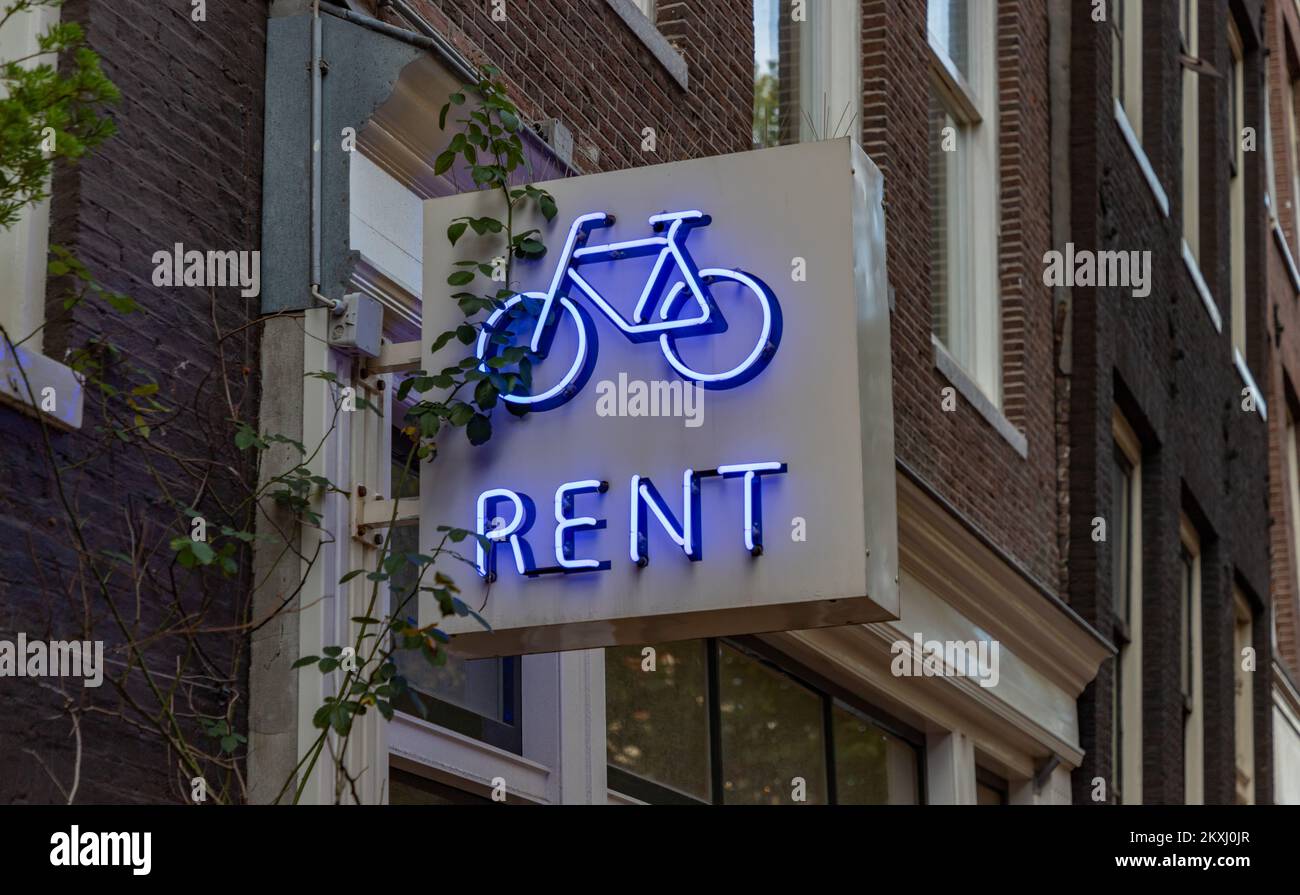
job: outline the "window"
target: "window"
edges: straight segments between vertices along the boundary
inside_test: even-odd
[[[1245,179],[1244,175],[1245,155],[1243,151],[1241,133],[1244,126],[1244,71],[1242,42],[1235,24],[1229,19],[1228,42],[1231,56],[1227,84],[1229,102],[1228,157],[1230,161],[1229,203],[1230,209],[1230,255],[1231,329],[1233,343],[1243,358],[1247,357],[1246,325],[1245,224]]]
[[[1291,533],[1291,564],[1296,580],[1291,583],[1296,593],[1300,593],[1300,445],[1297,441],[1297,432],[1295,418],[1289,402],[1286,408],[1285,456],[1287,480],[1287,489],[1290,518],[1288,522]]]
[[[1114,668],[1112,694],[1112,801],[1124,804],[1139,804],[1141,800],[1141,574],[1140,565],[1141,519],[1140,444],[1128,423],[1116,413],[1113,426],[1116,443],[1112,465],[1112,503],[1109,521],[1112,562],[1112,605],[1116,645],[1119,649]]]
[[[413,693],[398,699],[395,704],[400,710],[515,753],[522,753],[521,707],[522,701],[521,660],[517,657],[493,658],[470,660],[449,656],[443,666],[433,667],[419,651],[399,650],[393,654],[398,671],[406,680]],[[411,474],[403,476],[411,443],[399,427],[392,429],[392,497],[413,498],[419,495],[418,460],[412,463]],[[413,620],[419,616],[414,595],[420,579],[416,567],[407,565],[393,574],[390,598],[395,601],[393,612],[403,611]],[[392,553],[419,553],[418,525],[402,525],[391,530]],[[394,417],[405,412],[394,401]],[[404,609],[397,603],[410,597]]]
[[[1181,522],[1180,581],[1180,676],[1183,707],[1184,738],[1185,804],[1202,804],[1204,800],[1204,747],[1201,625],[1202,625],[1200,544],[1199,537],[1190,522],[1184,517]]]
[[[1009,805],[1009,786],[1005,779],[977,765],[976,770],[976,805]]]
[[[1297,98],[1296,79],[1289,76],[1284,106],[1287,130],[1288,148],[1287,156],[1290,193],[1289,206],[1292,210],[1292,250],[1294,255],[1300,246],[1300,227],[1297,226],[1296,213],[1300,208],[1297,204],[1300,200],[1300,161],[1297,157],[1300,153],[1300,146],[1297,142],[1296,104]]]
[[[1200,212],[1199,203],[1200,156],[1199,123],[1199,97],[1198,74],[1186,61],[1198,57],[1197,0],[1180,0],[1181,51],[1184,61],[1181,68],[1182,140],[1183,163],[1182,172],[1182,226],[1183,238],[1192,256],[1199,264],[1200,256],[1199,223]]]
[[[1114,99],[1121,108],[1134,134],[1140,142],[1142,137],[1142,34],[1141,0],[1112,0],[1110,15],[1112,42],[1112,91]]]
[[[929,163],[931,208],[931,299],[934,337],[997,408],[1001,406],[1001,337],[997,245],[998,219],[997,108],[994,3],[967,4],[964,0],[929,0],[927,21],[930,55]]]
[[[6,288],[0,289],[0,325],[15,349],[11,354],[7,343],[0,338],[0,399],[26,412],[36,413],[31,395],[41,396],[46,388],[53,388],[56,401],[54,409],[44,413],[47,421],[63,428],[80,428],[82,416],[83,398],[81,383],[68,367],[42,354],[50,209],[49,199],[20,208],[17,221],[7,228],[0,226],[0,267]],[[59,21],[58,6],[38,6],[5,20],[0,28],[0,66],[7,61],[23,59],[25,67],[51,63],[51,56],[40,56],[39,38]],[[0,3],[0,12],[11,5]]]
[[[1234,687],[1236,798],[1237,804],[1254,804],[1254,713],[1253,672],[1245,669],[1245,651],[1253,647],[1253,612],[1243,593],[1234,588]]]
[[[859,136],[861,110],[859,20],[858,4],[826,0],[809,0],[797,7],[788,0],[754,0],[754,78],[753,143],[756,148],[848,136]],[[802,19],[794,18],[802,8]]]
[[[887,719],[803,669],[788,669],[790,663],[756,640],[700,640],[654,645],[652,659],[642,646],[606,649],[607,747],[610,789],[652,803],[789,804],[795,801],[796,787],[807,804],[917,804],[920,800],[920,735]]]

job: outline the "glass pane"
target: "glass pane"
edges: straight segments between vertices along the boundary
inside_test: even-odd
[[[503,696],[503,660],[498,658],[471,660],[449,657],[447,665],[435,668],[417,650],[397,650],[393,656],[399,672],[413,689],[493,720],[513,722]],[[406,564],[392,575],[389,586],[393,613],[415,620],[418,614],[416,594],[419,583],[419,571],[414,565]],[[413,460],[407,475],[403,477],[410,442],[398,430],[393,431],[392,489],[395,497],[416,497],[419,491],[418,462]],[[409,525],[396,527],[391,534],[391,549],[394,554],[419,553],[418,526]]]
[[[723,777],[723,800],[728,804],[791,804],[794,778],[803,777],[807,804],[824,804],[827,798],[822,698],[783,674],[722,643],[719,647],[719,684]]]
[[[931,268],[931,297],[934,335],[951,351],[949,324],[949,252],[948,225],[950,210],[950,187],[948,175],[948,153],[944,151],[944,129],[953,125],[940,99],[932,90],[930,96],[929,125],[929,165],[931,208],[930,264]],[[950,133],[955,141],[955,128]]]
[[[801,28],[808,23],[793,20],[790,0],[754,0],[754,61],[753,143],[756,149],[799,142],[803,115],[801,111]]]
[[[1131,468],[1117,448],[1112,471],[1112,507],[1110,536],[1112,548],[1112,587],[1113,609],[1117,616],[1128,624],[1128,593],[1129,581],[1128,566],[1130,545],[1129,528],[1130,520]]]
[[[968,0],[928,0],[928,29],[931,36],[969,83],[970,80],[969,61]]]
[[[608,763],[627,772],[706,801],[710,799],[710,757],[707,696],[707,642],[698,640],[654,645],[655,670],[645,670],[642,646],[617,647],[605,650]]]
[[[977,805],[1002,805],[1006,803],[1003,793],[997,789],[981,782],[977,782]]]
[[[919,795],[916,751],[912,746],[841,706],[834,705],[832,719],[837,803],[851,805],[917,804]]]

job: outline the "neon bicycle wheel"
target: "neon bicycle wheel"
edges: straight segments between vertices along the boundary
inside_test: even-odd
[[[529,393],[521,383],[509,394],[500,394],[502,400],[538,411],[553,409],[567,402],[582,388],[594,365],[597,348],[594,327],[586,312],[566,297],[561,297],[558,303],[572,324],[572,332],[554,340],[543,361],[546,371],[560,368],[555,362],[573,355],[565,373],[557,381],[546,384],[537,394]],[[511,309],[526,298],[545,301],[546,292],[518,293],[507,300],[483,323],[476,346],[475,355],[480,362],[479,369],[485,373],[510,371],[492,368],[488,362],[504,347],[491,339],[502,325],[509,331],[511,321],[506,319]],[[541,366],[539,362],[533,369],[534,384]]]
[[[699,270],[698,275],[707,281],[731,281],[742,288],[742,296],[752,295],[761,309],[761,319],[756,340],[738,363],[715,372],[698,369],[683,359],[678,343],[700,337],[696,336],[678,336],[669,331],[659,335],[660,347],[669,364],[684,378],[701,383],[704,387],[712,389],[727,389],[743,384],[761,372],[774,355],[781,336],[782,322],[779,304],[770,289],[761,281],[741,271],[715,268]],[[663,304],[662,316],[666,317],[675,312],[682,301],[686,283],[680,281],[670,290]]]

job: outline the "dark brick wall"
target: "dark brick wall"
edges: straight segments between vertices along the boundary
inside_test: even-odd
[[[170,500],[213,514],[242,495],[238,479],[251,473],[232,449],[224,455],[231,411],[250,422],[256,410],[257,328],[236,332],[256,313],[257,298],[242,299],[235,289],[159,288],[152,285],[152,254],[180,242],[200,250],[255,250],[259,245],[265,6],[260,0],[209,0],[206,22],[192,22],[190,0],[68,0],[63,20],[79,22],[123,96],[112,114],[119,133],[78,166],[59,168],[54,178],[51,241],[73,249],[105,286],[132,295],[141,309],[125,317],[94,301],[48,329],[45,352],[57,359],[95,339],[111,343],[122,352],[108,379],[124,391],[151,380],[159,384],[158,401],[170,407],[200,405],[170,424],[154,418],[153,442],[183,460],[152,453],[153,471],[140,450],[105,436],[99,396],[87,395],[83,429],[52,437],[66,496],[84,522],[91,551],[110,549],[134,556],[148,574],[138,595],[123,568],[102,564],[126,625],[138,635],[166,629],[147,649],[147,662],[163,689],[172,688],[177,655],[186,655],[186,641],[174,633],[201,612],[206,626],[229,626],[241,616],[249,584],[245,575],[202,585],[182,574],[179,606],[163,600],[172,569],[166,541],[189,528]],[[50,774],[67,786],[78,771],[77,802],[157,802],[188,797],[190,773],[178,773],[176,756],[152,729],[157,703],[136,670],[125,683],[125,700],[107,681],[96,691],[64,680],[80,721],[80,760],[63,697],[28,679],[0,678],[0,802],[64,801]],[[0,407],[0,637],[11,639],[21,630],[33,639],[93,638],[106,640],[107,675],[122,675],[124,640],[73,545],[51,472],[43,459],[41,428],[33,419]],[[215,633],[199,636],[174,700],[178,714],[222,714],[233,692],[245,689],[236,637]],[[67,283],[50,283],[48,314],[57,317]],[[225,338],[225,369],[218,366],[213,320]],[[203,465],[215,437],[223,469]],[[26,749],[40,753],[45,769]]]
[[[952,384],[935,366],[932,342],[928,104],[928,53],[924,4],[897,0],[867,0],[862,5],[863,148],[884,173],[889,282],[895,293],[892,321],[896,455],[943,494],[959,512],[1037,580],[1054,591],[1059,583],[1053,379],[1053,319],[1051,290],[1042,284],[1041,259],[1050,246],[1050,125],[1048,97],[1048,20],[1045,0],[997,4],[999,175],[999,259],[1005,416],[1028,438],[1027,461],[961,396],[956,413],[942,411],[942,390]]]
[[[1300,303],[1288,272],[1286,257],[1270,231],[1266,229],[1268,294],[1267,317],[1262,323],[1274,345],[1273,363],[1260,388],[1266,388],[1270,410],[1270,491],[1273,606],[1275,612],[1279,657],[1295,679],[1300,679],[1300,595],[1297,591],[1297,568],[1300,558],[1294,555],[1292,535],[1300,521],[1292,516],[1288,497],[1292,488],[1286,453],[1288,409],[1294,420],[1300,379]],[[1296,234],[1300,222],[1288,172],[1299,150],[1287,140],[1284,108],[1289,99],[1288,82],[1300,72],[1300,19],[1293,4],[1272,2],[1267,4],[1268,44],[1276,49],[1268,59],[1270,102],[1273,115],[1272,146],[1276,177],[1276,193],[1271,199],[1295,263]]]
[[[1254,603],[1259,672],[1256,680],[1256,800],[1271,800],[1271,743],[1268,719],[1268,601],[1267,431],[1261,417],[1241,410],[1242,381],[1233,367],[1230,337],[1226,80],[1201,78],[1201,271],[1224,320],[1224,332],[1216,332],[1181,258],[1181,90],[1177,4],[1144,4],[1143,146],[1169,199],[1169,217],[1163,216],[1113,116],[1109,29],[1091,21],[1089,4],[1074,5],[1071,41],[1071,235],[1080,248],[1152,251],[1153,291],[1146,299],[1133,298],[1127,289],[1075,287],[1072,298],[1072,371],[1069,384],[1069,598],[1074,608],[1106,635],[1114,636],[1110,579],[1115,545],[1091,540],[1091,519],[1107,515],[1111,502],[1112,412],[1121,409],[1143,442],[1143,795],[1145,802],[1178,803],[1183,800],[1182,727],[1178,656],[1179,519],[1184,511],[1196,526],[1201,541],[1205,707],[1205,796],[1208,803],[1233,801],[1233,714],[1232,588],[1235,583]],[[1111,779],[1110,757],[1112,668],[1109,662],[1079,702],[1086,761],[1074,774],[1075,801],[1088,802],[1094,776]],[[1260,3],[1231,3],[1232,13],[1246,42],[1246,117],[1261,131]],[[1222,72],[1229,58],[1221,5],[1200,3],[1200,54]],[[1264,304],[1266,267],[1261,228],[1250,226],[1247,236],[1247,293],[1249,302]],[[1263,205],[1263,155],[1247,154],[1245,203],[1249,222]],[[1255,371],[1264,371],[1269,348],[1257,306],[1250,311],[1248,356]]]
[[[687,60],[689,89],[683,90],[634,32],[604,0],[509,0],[504,21],[492,20],[492,4],[475,0],[415,0],[410,4],[474,63],[491,62],[500,68],[526,118],[535,121],[557,117],[574,133],[574,165],[582,172],[612,170],[750,149],[752,140],[753,17],[751,0],[658,3],[657,27]],[[655,152],[642,152],[643,128],[655,129]]]

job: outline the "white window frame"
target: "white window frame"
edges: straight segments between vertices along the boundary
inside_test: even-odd
[[[1253,647],[1253,612],[1248,601],[1238,588],[1233,588],[1234,619],[1233,638],[1234,648],[1233,652],[1235,751],[1236,800],[1238,804],[1255,804],[1255,796],[1253,672],[1244,670],[1242,652],[1245,647]]]
[[[1128,542],[1128,596],[1126,624],[1130,641],[1120,649],[1118,660],[1118,675],[1123,696],[1118,707],[1120,717],[1111,719],[1115,730],[1122,733],[1118,758],[1122,772],[1121,802],[1127,805],[1142,804],[1142,679],[1142,637],[1143,623],[1142,600],[1142,468],[1141,444],[1127,420],[1117,410],[1113,413],[1112,430],[1115,443],[1130,464],[1128,503],[1129,507]]]
[[[947,337],[941,344],[996,408],[1002,407],[1002,347],[998,236],[1000,231],[996,3],[971,3],[968,8],[968,79],[964,77],[934,33],[928,33],[931,85],[937,93],[955,130],[957,150],[946,153],[948,201],[947,294],[944,298]]]
[[[1185,244],[1199,267],[1200,251],[1200,179],[1201,165],[1199,115],[1199,74],[1189,67],[1183,64],[1180,68],[1181,80],[1181,130],[1183,155],[1182,176],[1182,231]],[[1180,0],[1180,30],[1183,53],[1195,59],[1199,53],[1197,0]]]
[[[0,338],[0,401],[29,414],[40,415],[59,428],[74,429],[81,426],[83,402],[82,379],[64,365],[42,354],[49,239],[50,201],[46,199],[21,209],[18,221],[8,229],[0,229],[0,271],[4,272],[5,289],[0,289],[0,323],[16,347],[12,355],[7,344]],[[40,6],[9,19],[0,31],[0,61],[23,58],[39,52],[38,38],[59,20],[59,7]],[[53,389],[54,410],[43,411],[45,389]],[[24,65],[30,67],[50,60],[42,58],[28,60]]]
[[[804,142],[850,136],[858,139],[861,131],[860,12],[858,3],[843,3],[830,0],[810,0],[807,9],[807,18],[798,23],[799,45],[799,139]]]
[[[1241,130],[1245,125],[1244,84],[1244,46],[1235,22],[1229,17],[1228,33],[1230,80],[1230,121],[1235,123],[1235,132],[1229,132],[1229,145],[1232,161],[1229,186],[1230,230],[1230,323],[1233,344],[1244,357],[1247,351],[1246,281],[1245,260],[1245,154],[1242,147]]]
[[[1182,605],[1180,639],[1180,661],[1188,662],[1188,673],[1190,677],[1190,694],[1184,692],[1184,804],[1195,805],[1204,803],[1204,726],[1201,547],[1198,532],[1184,515],[1180,521],[1181,543],[1189,564],[1187,587],[1179,596]]]
[[[1111,0],[1109,12],[1112,31],[1112,95],[1117,105],[1122,112],[1139,144],[1142,140],[1143,126],[1142,91],[1143,81],[1142,50],[1143,37],[1142,18],[1141,0]],[[1123,50],[1121,54],[1114,53],[1117,46]]]

